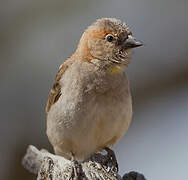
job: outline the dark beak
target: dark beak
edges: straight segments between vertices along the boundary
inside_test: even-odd
[[[125,41],[124,46],[126,49],[131,48],[135,48],[143,45],[143,43],[138,41],[133,37],[129,35],[128,39]]]

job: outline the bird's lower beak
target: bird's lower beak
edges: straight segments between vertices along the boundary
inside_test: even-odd
[[[128,39],[126,40],[124,44],[124,48],[128,49],[129,48],[135,48],[143,45],[143,43],[139,41],[138,41],[133,37],[129,35]]]

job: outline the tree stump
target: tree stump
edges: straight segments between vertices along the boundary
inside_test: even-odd
[[[70,161],[60,156],[55,155],[50,153],[46,150],[45,149],[39,150],[35,147],[31,145],[30,145],[27,150],[26,154],[23,159],[22,162],[23,166],[32,173],[36,174],[37,176],[37,180],[74,180],[73,172],[74,168],[73,169],[74,164]],[[82,163],[81,164],[83,172],[83,176],[78,179],[99,180],[146,180],[144,176],[141,174],[135,172],[131,172],[127,174],[126,174],[121,178],[117,171],[112,165],[114,164],[113,159],[109,158],[109,156],[98,153],[95,153],[92,157]]]

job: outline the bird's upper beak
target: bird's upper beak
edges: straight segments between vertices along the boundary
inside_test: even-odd
[[[133,36],[129,35],[127,40],[125,41],[123,46],[125,46],[123,47],[127,49],[130,48],[135,48],[143,45],[143,43],[139,41],[136,40]]]

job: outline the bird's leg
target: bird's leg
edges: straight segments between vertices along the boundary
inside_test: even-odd
[[[112,162],[112,167],[115,168],[115,172],[119,172],[117,171],[119,170],[117,161],[114,151],[109,148],[110,147],[106,147],[104,148],[105,150],[108,154],[106,155],[108,155]]]
[[[80,163],[75,159],[75,155],[72,153],[71,152],[72,157],[71,160],[73,164],[73,172],[72,176],[73,174],[73,179],[76,180],[80,180],[84,179],[84,176],[82,168],[81,163]]]

